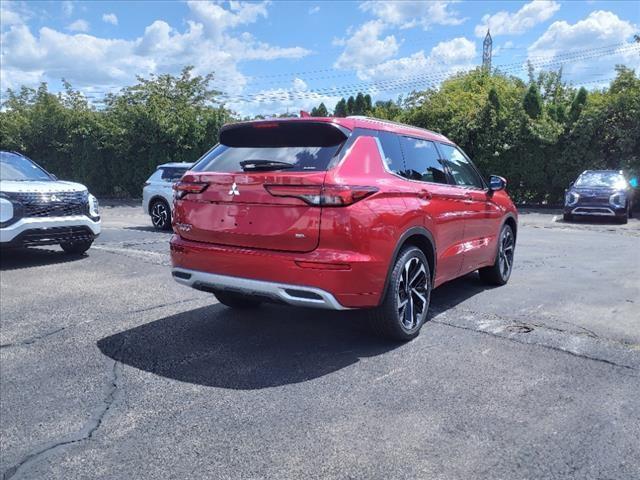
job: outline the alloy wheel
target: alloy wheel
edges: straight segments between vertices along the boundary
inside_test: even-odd
[[[428,284],[429,280],[425,266],[421,259],[413,257],[406,262],[402,270],[397,287],[397,305],[399,318],[404,328],[408,330],[412,330],[419,326],[426,315],[429,303],[429,295]]]
[[[514,253],[514,248],[515,244],[513,234],[510,228],[504,228],[501,235],[499,253],[499,271],[502,278],[506,280],[510,275],[513,263]]]
[[[161,202],[156,202],[152,208],[151,213],[151,217],[153,225],[157,228],[164,228],[168,225],[169,213],[167,206]]]

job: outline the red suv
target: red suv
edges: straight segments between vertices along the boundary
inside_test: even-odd
[[[505,191],[506,181],[493,175],[488,185],[464,152],[444,136],[430,131],[368,117],[280,119],[237,123],[223,127],[219,143],[208,152],[175,185],[174,235],[171,240],[172,274],[177,282],[215,294],[220,302],[230,307],[249,308],[266,301],[337,310],[368,308],[374,328],[383,335],[404,341],[414,338],[427,318],[431,289],[475,270],[490,283],[501,285],[508,281],[513,264],[518,212]]]

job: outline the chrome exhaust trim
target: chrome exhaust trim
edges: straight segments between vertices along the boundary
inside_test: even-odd
[[[176,282],[196,289],[213,292],[218,291],[226,291],[253,296],[265,297],[274,301],[291,305],[336,310],[346,310],[350,308],[342,306],[332,294],[319,288],[273,282],[222,275],[175,267],[171,272]]]

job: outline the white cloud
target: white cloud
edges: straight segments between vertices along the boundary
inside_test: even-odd
[[[332,44],[345,47],[335,63],[335,68],[348,69],[359,69],[364,66],[385,60],[393,56],[397,53],[399,47],[398,43],[393,35],[386,36],[385,38],[379,38],[382,33],[386,28],[385,24],[380,20],[373,20],[363,24],[347,39],[336,39]]]
[[[66,29],[73,32],[88,32],[90,27],[89,28],[89,24],[86,20],[80,19],[78,19],[67,26]]]
[[[140,36],[132,39],[104,38],[84,33],[64,32],[47,27],[34,31],[18,19],[12,18],[11,25],[3,26],[1,38],[0,73],[3,88],[17,88],[23,85],[35,86],[41,81],[49,82],[54,90],[59,87],[60,78],[70,81],[74,87],[94,92],[97,98],[104,92],[134,83],[137,75],[177,73],[186,65],[194,65],[194,74],[215,73],[213,87],[232,95],[242,95],[248,80],[238,69],[239,62],[251,60],[296,59],[308,55],[310,51],[303,48],[272,45],[258,40],[248,33],[233,32],[233,25],[239,26],[266,18],[266,3],[250,4],[231,2],[223,8],[216,4],[198,2],[188,4],[195,20],[188,20],[183,30],[178,30],[166,22],[158,20],[148,25]]]
[[[102,15],[102,20],[106,23],[107,23],[118,26],[118,18],[116,14],[112,13],[106,13]]]
[[[309,89],[307,83],[303,80],[295,77],[289,86],[273,89],[263,89],[250,97],[251,102],[244,102],[231,100],[229,104],[235,111],[241,111],[243,115],[254,116],[258,114],[266,114],[297,113],[301,110],[308,111],[322,103],[331,111],[343,95],[330,95],[317,93]]]
[[[19,13],[15,11],[8,8],[8,6],[3,3],[0,6],[0,20],[2,24],[2,29],[11,25],[15,25],[23,23],[23,20]]]
[[[640,68],[640,46],[635,48],[638,44],[633,42],[633,34],[637,31],[637,27],[625,20],[620,19],[616,14],[608,11],[593,11],[584,19],[572,24],[565,21],[555,21],[528,49],[529,59],[533,62],[560,62],[565,54],[578,51],[583,55],[592,57],[577,61],[574,55],[571,61],[566,61],[563,70],[570,79],[582,78],[586,75],[600,74],[614,71],[614,66],[620,63],[636,69]],[[602,48],[614,45],[610,49]]]
[[[481,23],[475,27],[475,35],[478,37],[484,37],[489,28],[492,36],[505,35],[514,35],[521,34],[529,30],[536,25],[545,21],[552,17],[560,8],[560,4],[553,0],[535,0],[526,4],[516,12],[512,13],[505,11],[501,11],[491,15],[487,14],[482,17]]]
[[[432,48],[428,56],[421,50],[409,56],[383,62],[373,67],[363,68],[357,72],[360,79],[369,81],[394,80],[399,80],[416,77],[426,81],[441,79],[448,74],[470,69],[476,66],[476,46],[474,42],[463,37],[459,37],[448,41],[441,42]]]
[[[312,15],[318,13],[320,10],[321,9],[320,6],[314,6],[310,8],[309,9],[309,14]]]
[[[191,0],[186,3],[197,20],[202,23],[208,36],[214,39],[220,39],[223,32],[241,25],[254,23],[261,18],[265,18],[268,16],[267,7],[270,2],[266,1],[256,3],[233,1],[229,2],[229,9],[225,9],[221,4],[205,1]]]
[[[370,12],[379,19],[391,25],[400,27],[404,29],[419,26],[426,30],[432,25],[458,25],[466,21],[466,18],[461,18],[458,12],[449,8],[453,4],[457,1],[384,1],[370,0],[363,3],[359,6],[363,11]]]

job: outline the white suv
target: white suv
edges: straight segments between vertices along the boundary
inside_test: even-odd
[[[173,184],[179,180],[186,171],[192,167],[193,163],[167,163],[158,166],[156,170],[145,183],[143,189],[143,200],[142,204],[144,212],[150,215],[153,226],[157,229],[162,230],[167,230],[171,228],[171,214],[173,206],[173,192],[172,188]]]
[[[0,247],[21,247],[59,244],[66,253],[81,254],[88,250],[101,229],[97,198],[89,193],[85,186],[77,183],[60,181],[25,156],[12,152],[0,151]]]

